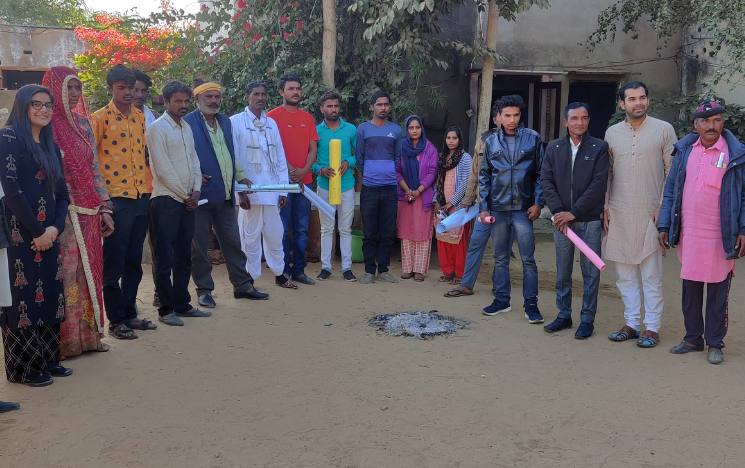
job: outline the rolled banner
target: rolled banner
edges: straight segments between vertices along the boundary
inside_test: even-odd
[[[332,139],[329,143],[329,167],[335,171],[335,176],[329,179],[329,205],[337,205],[341,204],[341,175],[339,174],[339,170],[341,163],[341,140],[337,139]]]
[[[487,216],[484,221],[479,215],[478,220],[480,222],[486,224],[490,224],[494,222],[495,221],[495,217],[491,216]]]
[[[335,209],[310,189],[307,189],[302,192],[307,199],[311,201],[318,209],[322,213],[330,219],[335,219]]]
[[[199,206],[201,206],[209,202],[208,201],[207,199],[200,199],[197,204]]]
[[[567,226],[566,231],[566,235],[569,239],[600,271],[604,270],[606,265],[598,255],[578,236]],[[551,219],[553,223],[553,216]]]
[[[473,208],[467,212],[464,208],[457,211],[441,221],[437,224],[436,231],[441,234],[450,230],[464,225],[478,216],[478,209]]]
[[[236,183],[233,188],[237,192],[271,192],[294,193],[300,193],[302,188],[297,184],[287,184],[265,185],[248,185]]]

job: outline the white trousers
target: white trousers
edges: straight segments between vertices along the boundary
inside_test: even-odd
[[[663,249],[660,248],[642,261],[640,265],[616,263],[617,285],[622,297],[625,307],[624,314],[626,325],[639,332],[641,324],[641,295],[638,272],[641,272],[641,280],[643,289],[645,314],[644,321],[647,330],[658,333],[661,326],[661,317],[664,306],[664,301],[662,287],[663,281]]]
[[[352,266],[352,247],[351,226],[353,221],[355,208],[355,195],[354,188],[341,193],[341,204],[337,205],[330,205],[336,209],[338,220],[338,226],[340,238],[340,247],[342,258],[342,271],[351,270]],[[323,213],[319,211],[320,222],[321,226],[321,254],[322,268],[331,271],[331,260],[333,248],[333,237],[335,225],[335,220],[327,217]],[[329,192],[319,186],[317,189],[317,193],[323,200],[328,202],[329,196]]]
[[[239,209],[238,221],[241,240],[241,246],[247,258],[246,269],[256,281],[261,275],[262,242],[264,255],[267,265],[276,276],[282,275],[284,270],[284,253],[282,244],[284,229],[277,205],[252,205],[250,210]]]

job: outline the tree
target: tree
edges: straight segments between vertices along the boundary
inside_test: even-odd
[[[322,75],[325,86],[329,89],[335,89],[335,84],[334,76],[337,45],[337,31],[336,8],[336,0],[323,0],[323,30]]]
[[[654,0],[618,0],[615,4],[602,11],[598,18],[598,27],[588,39],[588,45],[591,49],[603,41],[615,39],[620,22],[622,32],[637,37],[639,22],[649,22],[661,38],[669,38],[687,27],[701,27],[707,29],[712,38],[707,40],[715,42],[713,50],[717,59],[721,59],[723,65],[718,67],[714,81],[716,85],[720,80],[745,75],[745,0],[668,0],[664,1]]]
[[[65,27],[75,27],[82,24],[86,24],[90,19],[91,15],[84,0],[3,0],[0,4],[0,21],[14,24]]]

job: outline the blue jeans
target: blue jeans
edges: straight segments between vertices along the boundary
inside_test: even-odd
[[[294,277],[300,276],[304,274],[304,269],[307,264],[305,256],[305,252],[308,244],[308,228],[311,210],[311,202],[301,193],[291,193],[287,195],[287,203],[285,207],[280,210],[280,216],[284,227],[283,244],[285,266],[284,269],[284,274],[289,274]],[[292,230],[292,246],[289,237],[290,230]],[[312,190],[307,184],[304,190]],[[290,262],[291,254],[291,249],[293,262]]]
[[[572,274],[574,259],[575,246],[565,235],[554,229],[554,237],[556,253],[557,278],[556,283],[556,304],[559,311],[558,318],[566,319],[571,317],[572,286]],[[580,263],[583,279],[583,297],[581,315],[581,322],[593,323],[596,314],[600,275],[600,270],[592,264],[586,256],[580,253]],[[601,242],[602,224],[600,220],[585,222],[573,222],[568,226],[599,256],[601,252]]]
[[[536,263],[534,258],[535,242],[535,237],[533,229],[533,223],[528,217],[528,213],[521,211],[510,211],[494,212],[490,214],[496,219],[491,225],[491,232],[493,241],[495,266],[494,281],[497,292],[496,298],[501,302],[510,303],[511,287],[509,266],[513,237],[513,230],[517,240],[523,267],[523,288],[524,306],[531,304],[537,304],[538,286],[538,275]]]

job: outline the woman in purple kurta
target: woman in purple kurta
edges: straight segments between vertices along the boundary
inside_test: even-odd
[[[436,177],[438,152],[435,147],[426,139],[421,119],[415,115],[407,117],[405,125],[406,137],[402,142],[401,154],[396,167],[398,186],[398,207],[397,228],[398,236],[401,240],[403,280],[413,278],[416,281],[423,281],[429,265],[433,227],[432,222],[433,190],[432,186]]]

